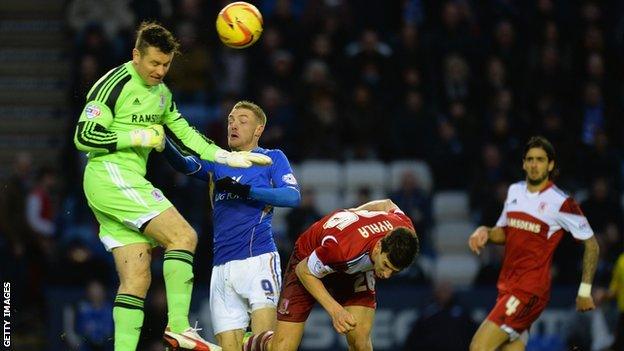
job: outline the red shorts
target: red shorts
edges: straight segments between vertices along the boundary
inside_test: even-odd
[[[512,293],[499,291],[496,304],[486,318],[496,324],[510,335],[511,340],[515,340],[522,332],[529,329],[531,325],[540,315],[545,308],[548,301],[537,296],[526,292],[516,291]]]
[[[363,306],[372,308],[376,308],[376,296],[374,288],[375,279],[372,271],[362,273],[348,274],[338,272],[330,274],[321,280],[330,294],[337,302],[343,306]],[[306,321],[316,301],[316,299],[310,294],[299,280],[295,272],[295,268],[300,261],[294,254],[290,257],[283,281],[283,286],[280,296],[278,307],[277,319],[283,321],[300,323]]]

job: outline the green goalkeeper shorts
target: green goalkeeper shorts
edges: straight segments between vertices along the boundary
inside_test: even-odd
[[[83,185],[88,203],[100,225],[99,237],[108,252],[114,248],[136,243],[148,243],[156,247],[156,242],[142,233],[139,229],[147,222],[173,205],[163,194],[141,175],[118,164],[106,161],[89,161],[85,169]]]

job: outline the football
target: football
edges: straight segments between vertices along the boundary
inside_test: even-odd
[[[219,12],[216,22],[216,27],[220,40],[227,46],[233,48],[240,49],[248,47],[252,45],[258,40],[262,33],[263,29],[263,21],[262,16],[258,9],[253,5],[246,2],[239,1],[231,3],[226,6]]]

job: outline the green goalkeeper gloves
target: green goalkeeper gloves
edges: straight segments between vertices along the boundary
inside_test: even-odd
[[[248,151],[237,151],[229,152],[225,150],[221,149],[215,153],[215,162],[237,168],[250,168],[253,164],[260,165],[268,165],[272,164],[272,159],[268,156],[257,153],[253,153]]]
[[[163,151],[165,146],[165,134],[162,125],[155,124],[144,128],[133,130],[129,132],[131,145],[135,147],[153,148],[159,152]]]

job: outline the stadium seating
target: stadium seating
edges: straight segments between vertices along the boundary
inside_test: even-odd
[[[433,186],[433,180],[431,171],[429,166],[426,162],[418,160],[398,160],[400,161],[395,161],[390,164],[390,189],[394,191],[400,188],[402,175],[407,171],[411,171],[415,175],[423,189],[430,193]]]
[[[302,163],[298,168],[299,180],[302,185],[319,190],[328,191],[341,191],[345,180],[342,165],[336,161],[322,160],[310,160]]]
[[[447,281],[457,287],[467,287],[471,285],[478,271],[479,265],[478,258],[470,254],[461,254],[457,255],[449,254],[444,254],[437,258],[434,265],[434,272],[433,277],[439,281]]]
[[[438,222],[436,226],[433,229],[432,234],[432,238],[436,252],[448,254],[462,254],[469,253],[467,242],[469,235],[474,231],[475,227],[470,221],[458,221],[456,222]]]
[[[469,221],[469,206],[468,195],[466,192],[458,191],[442,191],[434,194],[432,202],[433,210],[433,216],[436,223],[452,221]]]
[[[344,201],[341,194],[340,194],[335,191],[327,191],[321,188],[315,188],[315,195],[317,208],[323,216],[336,209],[341,208],[348,205]]]
[[[357,191],[358,188],[363,187],[367,187],[373,191],[384,193],[388,185],[388,169],[385,164],[379,161],[350,161],[345,163],[344,167],[344,171],[346,182],[346,189],[348,192]]]

